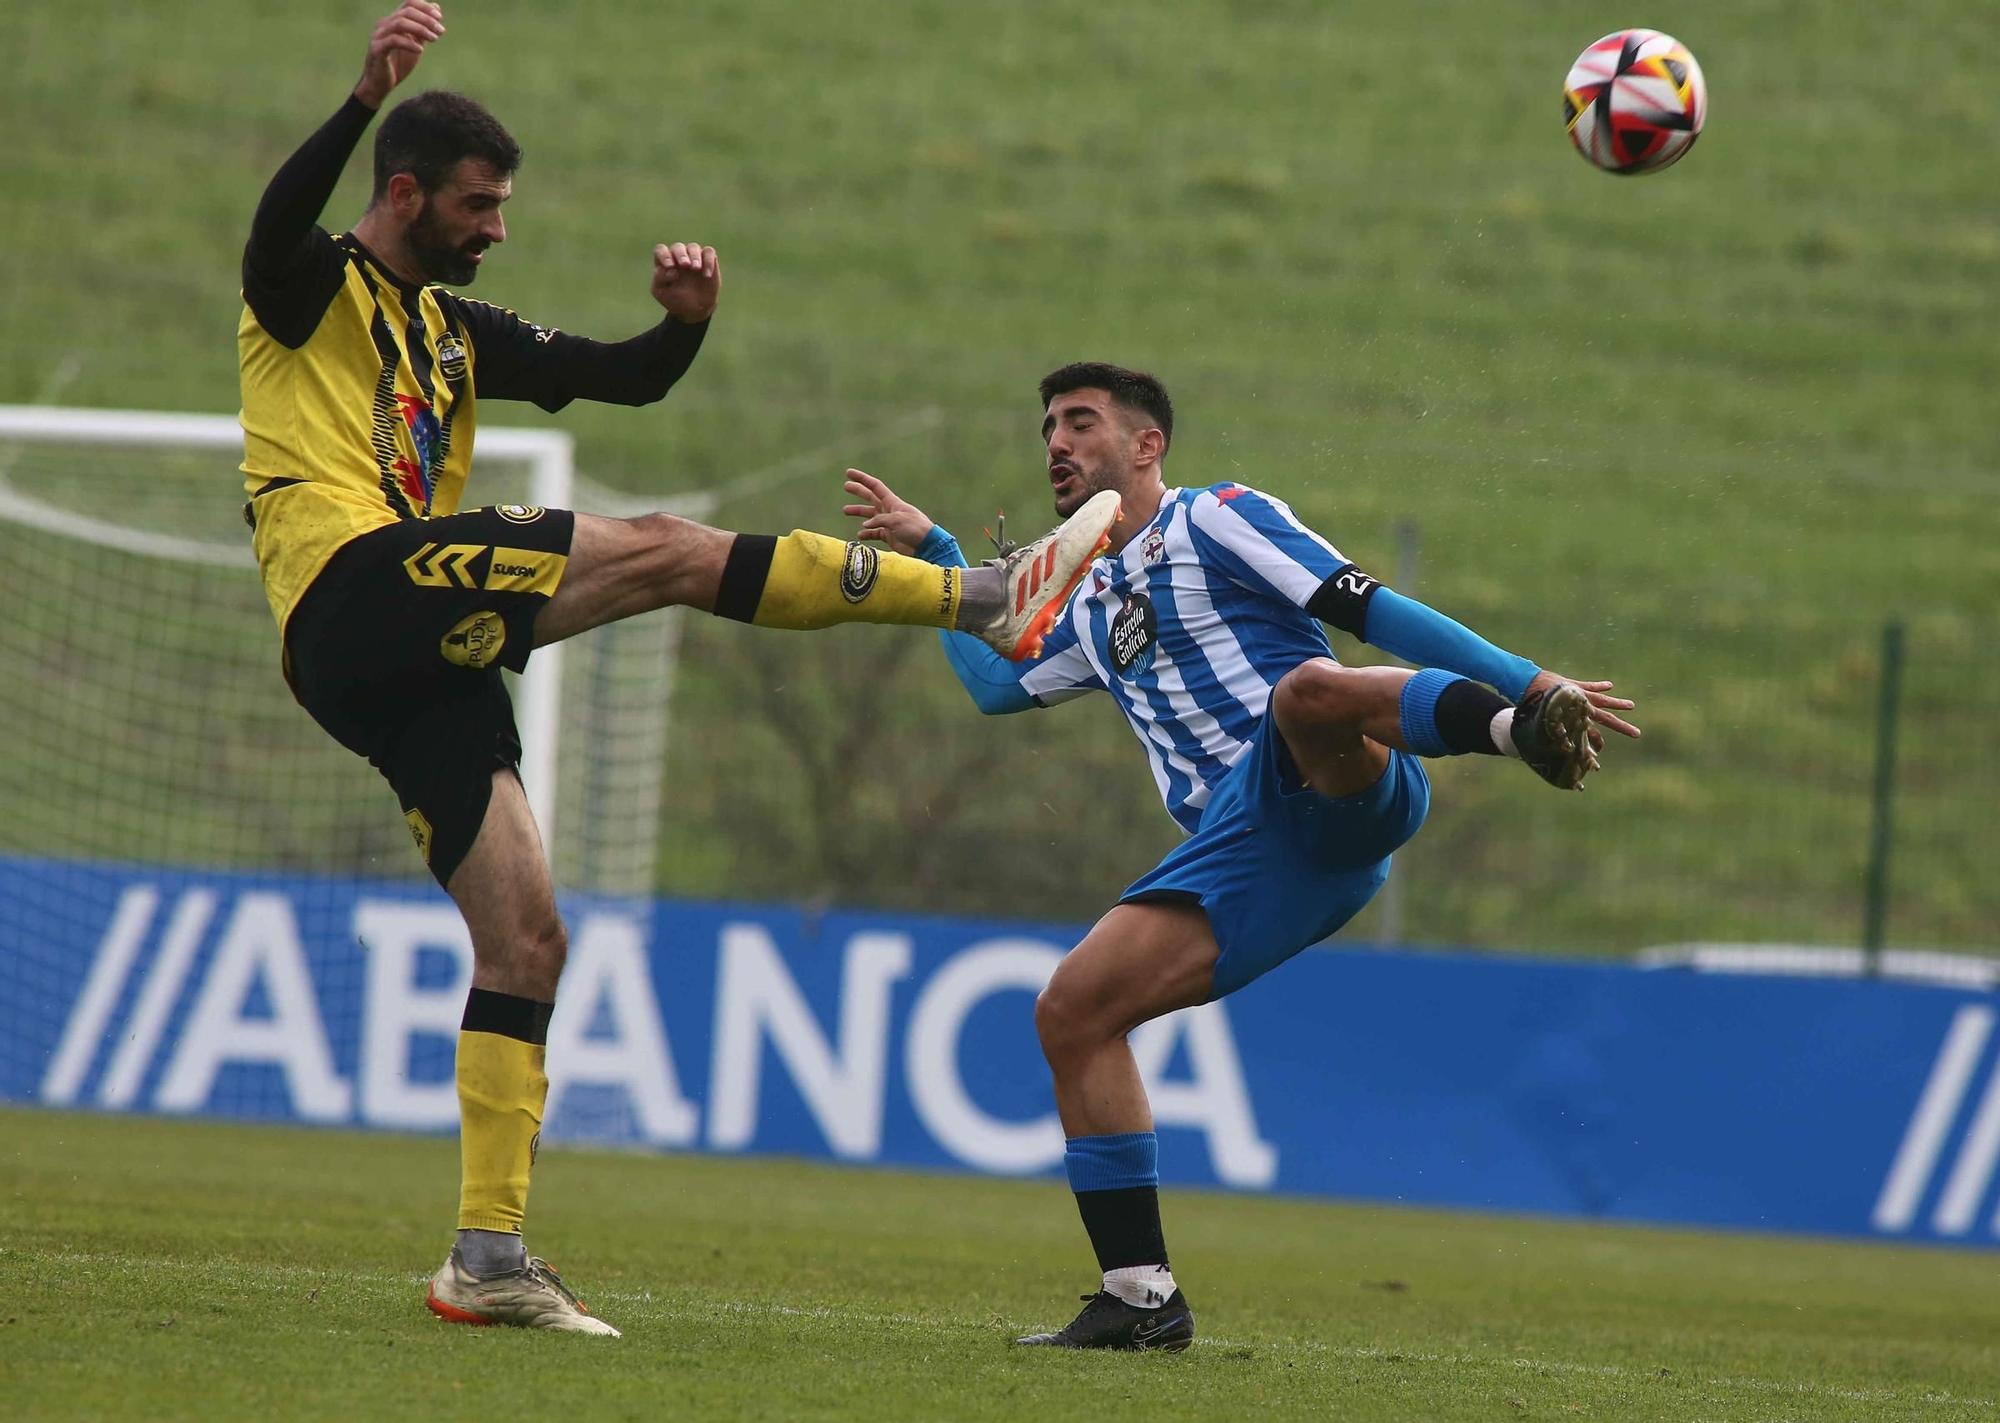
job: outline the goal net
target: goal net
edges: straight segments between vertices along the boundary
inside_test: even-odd
[[[278,885],[302,922],[316,881],[385,880],[443,904],[413,848],[391,790],[371,767],[330,740],[293,700],[279,673],[279,646],[241,518],[240,431],[232,417],[0,407],[0,923],[0,995],[20,1017],[76,1015],[81,975],[142,941],[147,964],[214,955],[227,927],[199,877],[225,871],[235,886]],[[523,775],[563,890],[615,897],[653,889],[677,618],[654,613],[538,653],[513,689],[524,742]],[[626,512],[611,491],[577,490],[568,436],[546,431],[481,430],[474,498]],[[147,1036],[149,1010],[135,981],[104,989],[106,1034],[83,1066],[54,1064],[42,1099],[125,1106],[156,1090],[159,1065],[113,1049],[113,1023]],[[353,942],[353,931],[301,925],[302,943]],[[247,984],[244,1013],[254,1018],[267,985]],[[244,1082],[242,1108],[257,1115],[257,1083]],[[185,1003],[158,1005],[153,1034]]]

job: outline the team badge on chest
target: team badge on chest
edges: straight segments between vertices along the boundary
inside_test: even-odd
[[[437,342],[438,369],[448,381],[458,381],[465,377],[468,367],[468,357],[464,347],[455,334],[447,333]]]
[[[1158,563],[1165,555],[1165,539],[1163,530],[1156,527],[1148,531],[1142,544],[1142,561],[1147,564]]]

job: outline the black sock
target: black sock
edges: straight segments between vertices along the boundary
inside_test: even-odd
[[[1075,1193],[1079,1211],[1103,1272],[1136,1265],[1167,1264],[1167,1258],[1159,1212],[1158,1193],[1155,1185]]]
[[[738,534],[731,545],[720,580],[713,612],[719,616],[747,623],[754,621],[776,550],[777,538],[771,535]]]
[[[1491,727],[1494,717],[1512,704],[1484,684],[1460,679],[1446,687],[1437,698],[1434,715],[1437,732],[1453,754],[1502,754],[1493,741]]]

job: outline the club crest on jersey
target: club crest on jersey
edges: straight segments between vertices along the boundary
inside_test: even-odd
[[[840,589],[845,600],[851,603],[859,603],[866,597],[875,585],[879,572],[879,553],[872,547],[857,541],[847,543],[840,578]]]
[[[1113,666],[1122,678],[1133,679],[1143,675],[1152,665],[1157,644],[1157,617],[1152,601],[1143,592],[1133,592],[1126,600],[1112,621],[1108,634],[1109,655]]]
[[[1159,562],[1165,555],[1165,539],[1163,529],[1156,527],[1149,530],[1142,544],[1142,561],[1147,564]]]
[[[468,370],[468,357],[464,347],[455,334],[447,333],[438,342],[438,369],[449,382],[463,379]]]
[[[546,513],[543,507],[514,503],[494,505],[494,512],[507,521],[519,524],[528,524],[540,519]]]

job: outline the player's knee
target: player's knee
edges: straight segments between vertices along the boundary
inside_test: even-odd
[[[650,512],[621,521],[625,526],[636,557],[657,568],[671,569],[679,555],[687,546],[697,525],[684,517],[662,512]]]
[[[1329,659],[1316,658],[1296,666],[1280,680],[1273,692],[1274,709],[1281,720],[1319,724],[1335,724],[1358,720],[1361,708],[1355,670],[1343,668]]]
[[[1099,1026],[1085,1004],[1063,983],[1059,974],[1037,997],[1035,1009],[1035,1025],[1045,1056],[1053,1061],[1089,1045],[1102,1036]]]
[[[528,956],[533,964],[552,984],[559,977],[566,962],[568,947],[567,928],[552,907],[545,916],[539,916],[529,928],[525,939]]]
[[[629,518],[623,521],[641,541],[650,546],[671,546],[685,541],[697,525],[684,517],[660,511],[654,511]]]
[[[625,521],[641,551],[639,555],[652,578],[660,583],[669,604],[700,604],[713,597],[713,587],[731,537],[689,518],[655,511]]]
[[[496,966],[520,995],[546,1000],[553,997],[567,958],[568,942],[566,927],[552,906],[544,911],[535,912],[516,923],[505,934],[503,943],[493,946]]]
[[[1064,1037],[1067,1025],[1062,996],[1052,984],[1039,993],[1035,1002],[1034,1018],[1037,1035],[1046,1055],[1054,1056]]]

